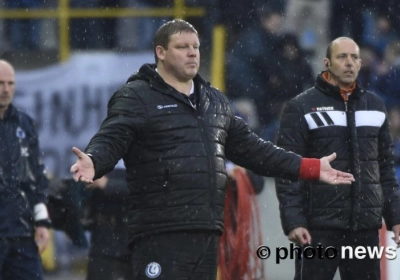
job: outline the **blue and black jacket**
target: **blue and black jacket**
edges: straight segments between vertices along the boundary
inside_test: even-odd
[[[0,119],[0,237],[11,237],[32,236],[34,231],[34,226],[49,226],[49,222],[48,218],[40,218],[35,221],[34,212],[35,206],[46,203],[46,192],[49,185],[44,173],[44,166],[41,159],[37,133],[32,118],[10,105],[5,115],[4,119]]]

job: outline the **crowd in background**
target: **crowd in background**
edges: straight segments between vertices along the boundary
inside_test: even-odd
[[[212,27],[218,24],[225,26],[227,31],[226,60],[226,94],[233,100],[249,99],[256,104],[257,118],[254,129],[265,139],[274,140],[276,129],[279,122],[279,113],[286,100],[296,95],[306,88],[313,84],[315,75],[322,70],[322,61],[327,43],[340,36],[350,36],[360,45],[363,64],[359,78],[360,82],[367,88],[381,95],[385,100],[390,110],[397,110],[395,106],[400,97],[396,90],[399,83],[396,75],[400,68],[400,29],[394,28],[400,24],[400,4],[394,0],[385,1],[367,0],[350,1],[340,0],[271,0],[267,1],[255,0],[214,1],[210,0],[186,0],[185,5],[192,7],[204,7],[207,17],[193,17],[188,19],[200,32],[203,54],[209,51],[212,40]],[[72,50],[90,50],[143,51],[152,49],[152,35],[167,17],[140,17],[138,18],[72,18],[70,22],[70,43]],[[57,48],[56,21],[45,19],[7,19],[0,23],[3,27],[1,50],[33,50],[51,48]],[[173,7],[175,1],[137,0],[105,0],[85,1],[69,0],[70,8],[150,8]],[[55,8],[58,2],[33,0],[1,0],[0,6],[7,8],[33,9],[38,8]]]
[[[324,70],[322,62],[328,42],[340,36],[350,36],[360,46],[363,65],[358,79],[365,88],[378,94],[383,98],[387,106],[395,148],[395,155],[397,167],[397,176],[400,182],[400,27],[400,2],[396,0],[381,1],[377,0],[263,0],[186,0],[185,5],[205,7],[206,17],[195,17],[187,19],[199,30],[202,43],[202,51],[207,52],[212,44],[212,28],[217,24],[223,24],[227,31],[226,60],[226,93],[241,116],[247,120],[252,129],[265,139],[275,141],[281,111],[286,101],[313,85],[317,73]],[[144,18],[75,18],[70,21],[70,42],[72,50],[88,50],[99,49],[123,51],[137,51],[152,50],[152,36],[166,18]],[[0,51],[17,50],[30,51],[57,48],[57,21],[52,19],[5,19],[0,22]],[[137,0],[102,0],[88,1],[70,0],[69,4],[71,8],[145,8],[172,7],[175,1]],[[22,0],[1,0],[0,8],[20,8],[24,9],[47,8],[55,8],[58,1]]]

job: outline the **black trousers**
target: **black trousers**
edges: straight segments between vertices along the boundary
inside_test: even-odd
[[[359,279],[380,280],[380,258],[370,258],[367,252],[364,259],[358,259],[354,253],[354,248],[361,246],[367,249],[368,246],[373,247],[379,246],[379,235],[378,230],[366,230],[353,232],[347,231],[317,230],[310,230],[312,242],[311,246],[316,249],[319,244],[322,252],[318,254],[318,250],[314,250],[315,254],[312,258],[313,250],[304,250],[307,256],[302,258],[295,258],[295,280],[328,280],[333,279],[337,269],[339,269],[341,280],[352,280]],[[345,251],[344,257],[341,253],[342,246],[348,246],[352,247],[353,255],[350,255],[349,250]],[[330,249],[326,250],[329,247],[333,247],[337,250]],[[337,255],[333,257],[336,250]],[[308,246],[302,246],[303,249]]]
[[[179,232],[159,234],[144,238],[134,242],[132,258],[133,270],[134,275],[132,279],[137,280],[145,279],[190,280],[216,280],[217,266],[218,244],[219,235],[215,232],[199,232]]]
[[[102,255],[89,255],[89,260],[88,264],[86,280],[131,280],[133,275],[132,270],[131,261],[130,257],[121,257],[119,258]]]
[[[39,280],[43,279],[42,265],[37,246],[33,237],[22,237],[18,238],[0,238],[0,280],[16,279],[21,280]]]

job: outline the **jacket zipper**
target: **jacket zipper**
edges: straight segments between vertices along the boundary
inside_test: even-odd
[[[348,103],[349,97],[351,93],[349,92],[347,92],[345,96],[346,97],[345,100],[344,105],[345,103],[345,108],[347,123],[347,128],[349,132],[349,137],[351,137],[351,133],[349,125],[349,118]],[[351,194],[350,205],[351,203],[350,208],[351,210],[349,220],[349,226],[351,230],[352,228],[353,222],[354,216],[353,218],[354,208],[354,201],[353,194]],[[349,191],[353,193],[354,191],[352,187]],[[350,146],[349,149],[349,153],[351,154],[352,152]]]
[[[210,203],[209,203],[211,211],[211,222],[213,227],[215,226],[214,211],[214,188],[216,192],[216,190],[215,181],[216,183],[215,173],[211,172],[216,169],[215,168],[214,163],[210,156],[208,156],[208,165],[211,176],[209,176],[209,187]],[[204,132],[207,129],[201,117],[200,110],[200,106],[196,106],[198,107],[195,109],[197,120],[201,127],[201,129],[200,133],[206,150],[206,154],[208,155],[212,155],[213,154],[208,143],[208,139]]]
[[[347,92],[345,96],[346,96],[344,103],[345,107],[345,111],[347,114],[348,110],[348,100],[351,93],[349,92]]]

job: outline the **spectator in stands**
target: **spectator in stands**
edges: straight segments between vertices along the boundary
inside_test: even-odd
[[[383,56],[386,48],[389,45],[394,41],[399,40],[400,36],[399,38],[392,20],[386,15],[384,15],[377,13],[379,14],[374,14],[373,20],[373,24],[371,29],[369,32],[368,36],[364,36],[364,43],[368,44],[375,49],[379,56]]]
[[[399,77],[400,73],[400,40],[397,40],[390,43],[385,50],[384,55],[384,62],[380,70],[377,85],[378,92],[384,100],[387,106],[400,102],[400,90],[399,92],[400,85],[400,81]]]
[[[359,72],[358,79],[361,85],[371,90],[372,91],[377,93],[377,87],[379,72],[382,65],[382,61],[375,48],[369,45],[361,45],[360,48],[360,57],[362,62],[362,66]]]
[[[255,131],[264,139],[274,141],[275,139],[279,122],[279,117],[284,103],[302,90],[309,86],[313,83],[313,72],[309,63],[306,59],[304,52],[300,46],[297,37],[292,34],[282,34],[281,29],[283,21],[282,15],[278,12],[274,10],[264,11],[261,14],[261,25],[253,30],[242,33],[233,49],[228,52],[226,70],[227,68],[226,85],[228,98],[232,100],[239,98],[249,98],[253,100],[257,106],[257,111],[259,115],[260,126],[260,130]]]
[[[313,68],[315,73],[319,72],[319,61],[324,57],[324,46],[328,43],[329,29],[329,20],[331,16],[330,0],[287,0],[287,4],[285,10],[284,32],[295,34],[298,36],[300,45],[306,54]]]
[[[276,70],[279,53],[279,45],[281,38],[281,31],[283,20],[283,16],[279,11],[263,9],[260,13],[260,24],[252,29],[242,32],[232,49],[227,51],[226,64],[226,89],[228,98],[232,100],[239,98],[250,98],[255,102],[260,119],[260,125],[265,127],[269,125],[278,114],[271,100],[277,97],[284,85],[283,79]],[[260,134],[260,131],[255,132]]]
[[[397,0],[392,0],[380,1],[368,0],[372,2],[372,5],[373,11],[376,11],[378,17],[385,18],[390,21],[390,26],[394,27],[394,31],[397,33],[397,37],[400,38],[400,29],[398,28],[400,25],[400,2]]]
[[[218,0],[220,1],[215,1],[218,6],[213,8],[219,9],[220,21],[227,29],[228,40],[228,47],[231,48],[235,43],[241,33],[251,32],[252,28],[257,28],[259,25],[260,11],[265,11],[266,14],[270,9],[283,16],[286,0],[271,0],[267,3],[262,0]]]
[[[313,72],[310,64],[306,58],[305,54],[299,43],[297,36],[293,34],[283,34],[277,46],[278,54],[276,58],[275,67],[271,67],[275,78],[270,80],[271,82],[280,81],[280,84],[275,87],[269,87],[265,93],[270,95],[269,101],[271,110],[275,114],[270,116],[269,126],[264,126],[260,134],[263,139],[269,140],[275,142],[277,136],[279,125],[280,116],[284,106],[288,100],[297,95],[298,92],[310,87],[314,84]],[[265,106],[267,104],[261,104],[261,106]]]

